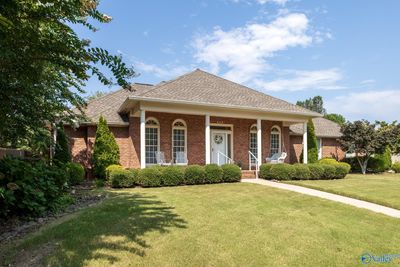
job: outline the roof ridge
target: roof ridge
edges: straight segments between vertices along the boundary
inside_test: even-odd
[[[181,79],[187,76],[188,75],[193,73],[199,70],[198,68],[194,70],[177,77],[178,78],[175,78],[165,82],[162,82],[156,85],[153,85],[153,88],[143,93],[138,95],[139,96],[144,96],[148,93],[165,85],[169,84],[173,82]]]
[[[196,69],[207,74],[226,81],[232,83],[236,84],[254,92],[261,95],[270,97],[276,100],[284,102],[288,104],[293,105],[302,109],[309,112],[314,112],[318,114],[321,114],[316,112],[305,108],[289,102],[285,100],[275,97],[265,93],[259,91],[255,89],[249,87],[245,85],[232,81],[225,78],[203,70],[199,69]]]

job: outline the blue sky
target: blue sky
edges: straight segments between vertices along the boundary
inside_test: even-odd
[[[133,82],[155,83],[174,78],[197,67],[293,103],[317,95],[322,95],[329,113],[342,113],[350,120],[361,119],[393,121],[400,118],[400,15],[400,1],[376,0],[323,1],[275,0],[151,1],[136,1],[120,0],[116,1],[102,1],[99,9],[114,18],[111,23],[99,25],[100,30],[93,33],[77,28],[79,36],[91,39],[93,45],[100,46],[114,53],[122,53],[126,61],[134,66],[140,74]],[[91,79],[86,88],[88,92],[112,90]]]

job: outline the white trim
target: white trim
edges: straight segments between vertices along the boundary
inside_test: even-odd
[[[322,159],[322,154],[323,156],[322,149],[322,138],[317,138],[317,142],[319,143],[318,158],[318,159]]]
[[[276,125],[272,126],[269,134],[270,136],[270,145],[269,150],[271,153],[271,148],[272,144],[271,140],[272,136],[272,132],[274,128],[278,130],[279,134],[279,146],[278,153],[281,153],[282,151],[282,131],[280,126]],[[270,156],[272,156],[271,154]]]
[[[262,162],[262,126],[261,119],[257,119],[257,160],[259,165],[262,164],[263,160]]]
[[[157,128],[157,150],[159,153],[160,149],[160,124],[158,120],[154,117],[148,117],[145,121],[145,129],[148,128]],[[147,125],[147,122],[150,120],[154,120],[157,124],[158,125]],[[145,159],[145,166],[149,166],[156,165],[156,163],[152,164],[151,163],[147,164],[146,163],[146,158],[144,155]],[[145,133],[144,135],[144,146],[146,150],[145,141]]]
[[[306,164],[308,163],[308,148],[307,131],[307,122],[304,122],[303,125],[303,163]]]
[[[232,108],[242,110],[257,111],[261,111],[273,113],[278,114],[288,114],[304,116],[311,117],[322,117],[323,115],[313,112],[300,112],[282,111],[278,111],[274,109],[266,108],[262,108],[242,106],[237,105],[221,104],[217,104],[201,102],[192,101],[184,100],[164,99],[160,98],[154,98],[135,96],[128,96],[127,100],[145,101],[150,102],[167,103],[182,104],[187,104],[197,106],[213,107],[228,108]],[[119,111],[122,111],[120,107]],[[120,106],[122,107],[124,103]]]
[[[215,123],[214,123],[211,123],[210,126],[216,126],[229,127],[232,129],[228,130],[214,129],[210,129],[210,134],[211,136],[212,132],[218,131],[216,132],[226,133],[231,135],[231,146],[230,144],[231,150],[231,155],[227,155],[233,160],[234,160],[234,124]],[[211,140],[210,142],[210,154],[211,152],[212,154],[211,147]],[[210,155],[210,160],[211,158],[211,154]]]
[[[185,142],[184,146],[186,157],[188,157],[187,136],[187,126],[186,122],[182,119],[177,119],[173,121],[171,129],[171,159],[174,160],[173,154],[174,142],[174,129],[177,129],[184,130],[184,138],[185,138],[184,142]],[[176,122],[180,122],[184,124],[184,126],[174,126]]]
[[[210,116],[211,115],[207,114],[205,116],[205,160],[206,164],[210,164],[211,154],[211,144],[210,140],[211,136],[210,129]]]
[[[145,115],[145,110],[140,110],[140,166],[142,169],[146,167],[145,148],[145,122],[146,124]]]
[[[226,134],[226,146],[227,150],[225,154],[231,159],[234,160],[233,139],[233,129],[231,130],[227,130],[211,129],[210,134],[211,138],[215,133],[222,133]],[[230,145],[231,155],[228,155],[228,135],[230,135],[231,140]],[[210,162],[214,161],[213,160],[212,155],[213,154],[211,148],[210,151]],[[210,140],[211,146],[212,148],[212,143]]]

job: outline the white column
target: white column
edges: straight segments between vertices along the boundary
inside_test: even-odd
[[[303,127],[303,163],[306,164],[308,163],[308,148],[307,131],[307,122],[304,122]]]
[[[140,165],[142,169],[146,167],[146,161],[145,163],[146,158],[145,147],[145,125],[146,121],[145,116],[145,110],[140,110]]]
[[[257,119],[257,150],[258,168],[262,163],[262,138],[261,119]]]
[[[210,150],[211,146],[210,141],[210,115],[207,114],[205,117],[205,158],[206,164],[210,164],[210,157],[211,155]]]

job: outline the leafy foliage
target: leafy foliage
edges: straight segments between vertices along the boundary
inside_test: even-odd
[[[376,154],[369,160],[368,165],[368,169],[371,169],[372,172],[378,173],[386,171],[390,169],[392,164],[392,160],[391,158],[392,154],[390,149],[388,145],[384,152],[380,154]]]
[[[106,169],[106,180],[110,179],[111,172],[115,171],[116,170],[120,170],[124,169],[121,165],[113,164],[111,165],[109,165]]]
[[[111,165],[115,164],[119,164],[119,148],[117,144],[114,136],[110,130],[105,119],[101,116],[98,123],[96,133],[95,141],[93,151],[93,166],[94,174],[99,178],[105,178],[106,172],[106,168]]]
[[[322,114],[326,114],[326,110],[323,106],[323,100],[321,96],[315,96],[315,97],[307,99],[304,101],[297,101],[296,105],[301,106],[315,112]]]
[[[392,166],[393,171],[397,172],[395,173],[400,173],[400,163],[394,163]]]
[[[311,172],[309,168],[306,164],[297,164],[293,165],[295,169],[295,174],[293,178],[293,179],[300,180],[309,180],[311,177]]]
[[[114,188],[127,188],[134,187],[138,180],[138,170],[132,169],[133,170],[117,169],[113,169],[115,170],[111,171],[109,181],[110,179],[110,185]]]
[[[307,124],[307,137],[308,159],[308,163],[316,163],[318,160],[318,151],[317,140],[315,132],[315,128],[312,120],[310,119]],[[303,161],[303,150],[300,156],[301,161]]]
[[[169,166],[171,167],[162,168],[162,185],[165,186],[174,186],[178,185],[183,184],[184,178],[184,170],[182,167],[176,166]]]
[[[338,123],[339,125],[343,125],[346,121],[345,117],[339,114],[333,113],[329,114],[323,115],[325,116],[323,117],[334,122]]]
[[[385,149],[388,144],[388,140],[386,135],[381,134],[377,128],[377,124],[372,124],[365,120],[361,120],[363,121],[348,122],[341,126],[342,137],[339,140],[341,147],[344,151],[355,153],[358,162],[361,168],[363,174],[365,174],[367,170],[368,162],[373,155],[383,153]]]
[[[185,173],[185,184],[203,184],[205,180],[205,172],[204,167],[203,167],[199,165],[190,165],[186,168]]]
[[[223,171],[221,167],[216,164],[209,164],[205,166],[205,174],[206,172],[205,178],[207,183],[217,183],[222,182],[223,178]]]
[[[223,173],[223,181],[226,182],[239,182],[241,178],[241,171],[240,167],[234,164],[225,164],[221,166]]]
[[[71,161],[71,156],[69,150],[69,144],[67,135],[65,133],[63,125],[62,124],[58,126],[57,132],[55,148],[55,151],[53,160],[57,163],[67,163]]]
[[[120,55],[112,55],[106,50],[98,47],[92,46],[90,40],[80,38],[71,27],[79,25],[93,31],[97,30],[88,20],[106,23],[111,21],[110,17],[100,12],[97,8],[99,1],[95,0],[69,1],[31,0],[22,1],[10,0],[3,1],[0,7],[0,116],[2,120],[0,127],[0,144],[16,146],[21,140],[36,134],[41,129],[45,129],[48,122],[53,122],[62,115],[67,121],[71,121],[75,116],[69,108],[75,106],[82,110],[85,105],[85,100],[79,95],[84,93],[83,87],[90,77],[95,76],[105,85],[118,84],[126,88],[130,88],[127,80],[135,75],[134,70],[123,62]],[[117,80],[114,82],[101,72],[100,65],[104,66],[111,71],[112,75]]]
[[[66,163],[65,166],[68,178],[68,184],[71,185],[75,185],[80,184],[84,181],[85,175],[85,171],[84,167],[80,164],[79,163],[69,162],[70,163]]]

